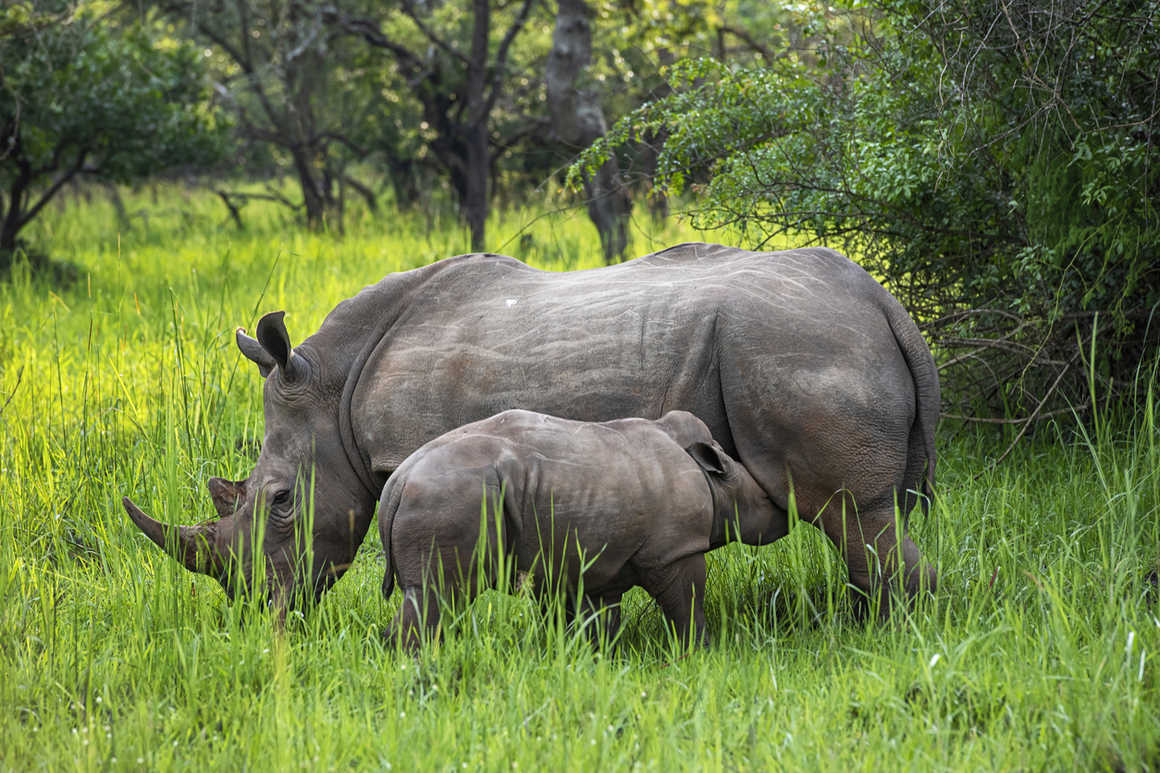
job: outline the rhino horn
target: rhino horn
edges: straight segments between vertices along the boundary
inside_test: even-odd
[[[214,575],[219,574],[225,562],[215,543],[217,522],[209,522],[193,526],[174,526],[162,523],[148,516],[126,496],[122,502],[129,516],[142,532],[159,547],[191,571]]]

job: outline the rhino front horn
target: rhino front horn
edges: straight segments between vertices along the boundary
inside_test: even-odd
[[[223,562],[215,544],[216,522],[209,522],[194,526],[174,526],[162,523],[150,517],[137,507],[128,497],[123,497],[123,504],[129,516],[141,531],[160,548],[191,571],[214,575],[220,573]]]

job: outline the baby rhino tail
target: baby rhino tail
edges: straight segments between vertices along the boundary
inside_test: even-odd
[[[404,487],[402,477],[392,473],[385,485],[378,514],[381,540],[385,558],[384,578],[382,584],[382,592],[384,599],[388,599],[392,594],[395,582],[395,574],[393,566],[391,536],[394,522],[402,497],[402,491]]]

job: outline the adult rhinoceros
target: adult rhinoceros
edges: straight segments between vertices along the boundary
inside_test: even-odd
[[[460,256],[387,277],[336,306],[315,334],[293,349],[279,311],[261,318],[255,340],[238,329],[237,345],[264,375],[265,437],[256,467],[246,481],[209,481],[220,518],[191,527],[162,525],[124,499],[128,514],[151,539],[190,569],[215,575],[229,591],[238,573],[251,575],[255,514],[268,513],[261,543],[269,586],[283,603],[302,588],[318,594],[345,572],[366,532],[386,479],[413,450],[446,431],[513,407],[593,422],[633,416],[655,419],[676,408],[701,417],[726,452],[743,463],[778,508],[783,527],[764,541],[784,536],[791,493],[800,518],[818,524],[842,552],[853,584],[869,593],[900,569],[908,592],[934,586],[935,575],[906,533],[896,534],[896,503],[904,515],[932,489],[936,458],[933,435],[939,409],[939,386],[934,361],[918,330],[901,305],[862,268],[827,248],[762,253],[692,242],[611,267],[564,273],[539,271],[509,257],[487,254]],[[305,540],[302,526],[307,496],[313,495],[312,535]],[[309,542],[311,566],[299,546]]]

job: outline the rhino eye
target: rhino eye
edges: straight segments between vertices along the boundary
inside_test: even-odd
[[[290,490],[280,490],[275,494],[271,500],[271,505],[275,507],[285,507],[290,501]]]

